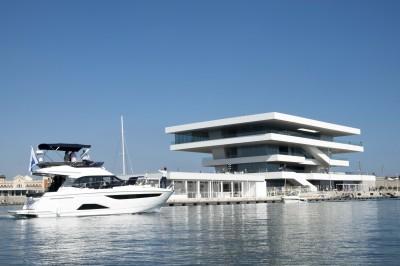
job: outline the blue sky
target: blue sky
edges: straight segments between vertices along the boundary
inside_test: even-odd
[[[119,117],[123,113],[130,158],[135,172],[152,171],[164,165],[173,170],[199,171],[203,154],[168,151],[172,137],[164,134],[164,127],[178,124],[248,114],[276,111],[362,128],[362,135],[346,138],[355,141],[363,141],[366,151],[362,154],[344,155],[351,160],[350,170],[357,170],[360,161],[362,171],[390,174],[400,174],[400,146],[398,138],[400,130],[400,2],[396,1],[4,1],[0,2],[0,74],[1,106],[0,171],[9,177],[27,173],[30,146],[45,142],[71,142],[92,144],[92,158],[106,161],[106,167],[113,171],[120,172],[119,131]]]

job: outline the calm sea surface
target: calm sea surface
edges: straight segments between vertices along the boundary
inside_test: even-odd
[[[291,265],[400,265],[400,200],[381,200],[377,201],[357,201],[290,204],[264,204],[168,207],[163,208],[160,213],[151,214],[74,218],[51,218],[15,220],[8,216],[6,210],[14,207],[0,207],[0,265],[21,264],[37,265],[74,264],[130,265],[183,264],[227,265],[236,264]]]

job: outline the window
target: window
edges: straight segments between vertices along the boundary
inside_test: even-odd
[[[289,155],[288,154],[288,146],[279,146],[279,154]]]
[[[98,189],[107,188],[111,188],[116,186],[120,186],[125,184],[125,182],[115,176],[85,176],[77,179],[68,178],[66,182],[65,182],[63,186],[66,187],[88,188]]]
[[[208,140],[209,139],[208,132],[196,131],[192,132],[179,133],[175,134],[175,144],[185,143],[192,142]]]
[[[223,192],[231,192],[231,183],[229,182],[223,182]]]
[[[184,181],[174,181],[175,194],[186,194],[185,184]]]

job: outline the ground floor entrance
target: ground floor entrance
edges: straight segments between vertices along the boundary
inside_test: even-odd
[[[238,197],[251,198],[256,198],[256,182],[252,181],[234,181],[212,180],[171,180],[171,183],[174,185],[175,191],[174,195],[179,197],[196,198],[234,198]]]

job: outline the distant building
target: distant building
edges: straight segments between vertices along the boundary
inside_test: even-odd
[[[391,177],[377,177],[376,180],[376,188],[379,189],[383,189],[394,190],[399,191],[400,187],[400,176],[395,176]]]
[[[41,180],[34,180],[29,176],[25,176],[17,175],[13,180],[7,181],[4,175],[0,175],[0,203],[23,203],[25,199],[26,194],[31,193],[38,193],[43,192],[48,185],[48,179],[44,178]]]

